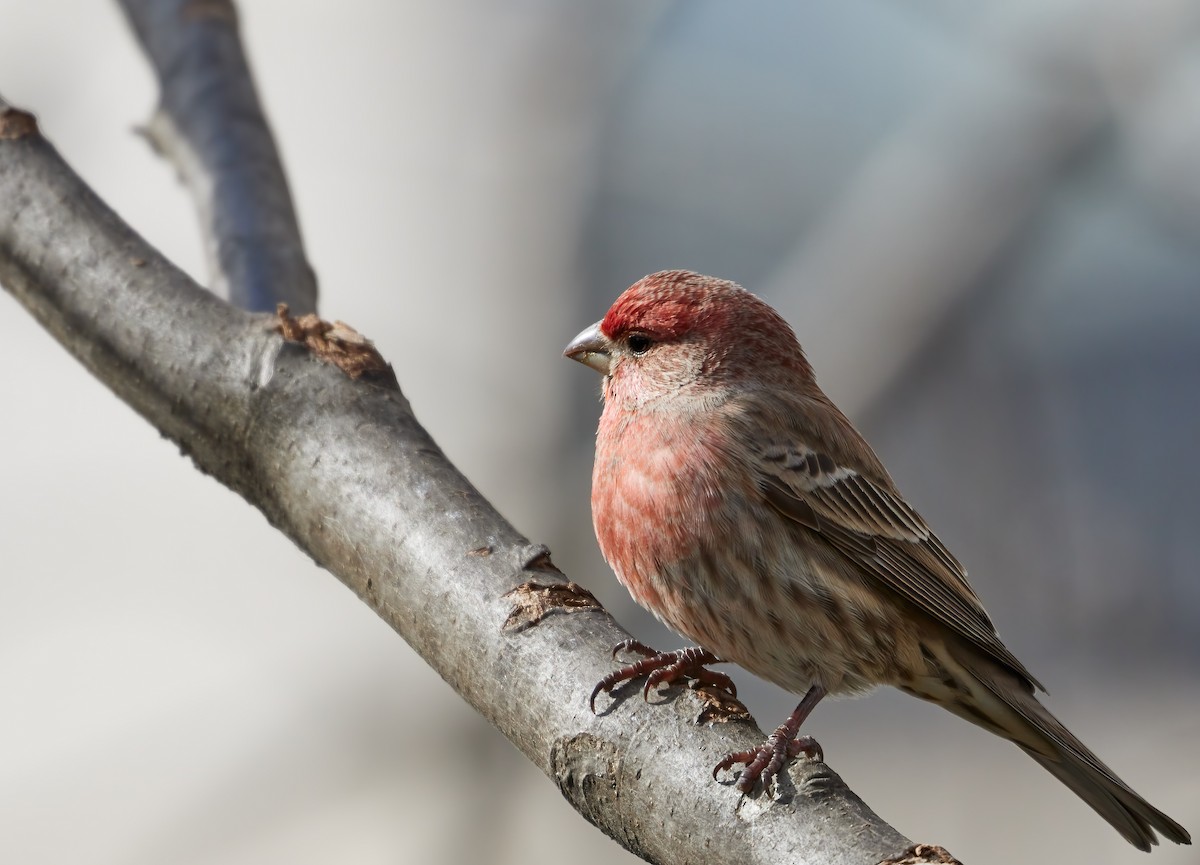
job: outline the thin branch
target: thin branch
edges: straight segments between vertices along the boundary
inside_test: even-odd
[[[901,855],[910,843],[880,819],[823,763],[796,764],[785,775],[780,798],[741,798],[730,785],[712,783],[707,774],[723,753],[757,744],[763,735],[751,722],[697,725],[703,702],[691,691],[672,689],[651,705],[634,696],[593,717],[585,702],[591,687],[611,666],[609,648],[628,635],[554,568],[544,547],[532,544],[509,525],[450,463],[416,421],[400,390],[355,381],[276,334],[273,318],[242,313],[203,290],[132,231],[76,176],[40,134],[31,117],[0,102],[0,281],[84,365],[186,452],[202,470],[237,491],[319,563],[335,574],[405,639],[466,699],[555,781],[575,808],[625,847],[653,863],[766,862],[873,863]],[[413,777],[440,769],[434,756]]]
[[[119,0],[154,69],[161,88],[160,104],[143,131],[156,150],[174,164],[195,199],[205,239],[213,291],[240,307],[254,311],[270,311],[281,301],[298,313],[316,311],[317,279],[305,256],[297,218],[281,161],[260,103],[240,41],[236,11],[230,0]]]

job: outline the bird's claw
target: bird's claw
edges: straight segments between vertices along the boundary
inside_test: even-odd
[[[712,653],[699,647],[695,647],[659,653],[636,640],[628,639],[614,647],[613,657],[622,652],[631,652],[642,655],[642,659],[614,670],[601,679],[594,688],[589,699],[589,708],[595,713],[594,699],[602,692],[609,693],[619,684],[643,676],[648,676],[643,691],[643,697],[648,700],[651,689],[662,684],[670,684],[681,678],[693,678],[693,686],[711,685],[726,691],[735,699],[737,694],[736,687],[728,675],[707,669],[704,665],[722,662]]]
[[[755,749],[729,753],[718,762],[713,770],[714,781],[721,771],[729,769],[738,764],[746,764],[735,786],[744,794],[749,794],[760,780],[764,786],[778,774],[788,760],[796,758],[803,753],[810,759],[823,762],[824,756],[822,747],[810,736],[793,737],[792,732],[784,725],[776,729],[761,746]]]
[[[623,641],[614,646],[612,650],[611,657],[615,660],[619,653],[632,652],[643,655],[645,657],[650,657],[659,654],[655,649],[647,646],[636,639],[631,638]]]

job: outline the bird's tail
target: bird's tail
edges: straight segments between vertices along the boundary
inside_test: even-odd
[[[942,645],[933,650],[945,672],[938,683],[926,680],[931,687],[913,689],[916,694],[939,703],[969,721],[1014,742],[1089,805],[1135,847],[1148,852],[1159,841],[1154,832],[1177,844],[1191,844],[1190,835],[1182,826],[1139,796],[1063,725],[1038,701],[1029,682],[990,660],[959,651],[952,658]],[[950,678],[956,687],[948,688]]]

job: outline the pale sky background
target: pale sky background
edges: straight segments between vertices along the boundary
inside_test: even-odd
[[[826,4],[686,2],[242,2],[243,35],[293,186],[325,317],[343,319],[375,339],[434,438],[499,509],[641,637],[666,649],[680,644],[630,604],[594,550],[586,501],[598,382],[559,356],[563,345],[644,272],[682,266],[736,279],[772,300],[794,325],[827,390],[860,424],[909,496],[964,562],[1007,643],[1051,688],[1050,708],[1137,790],[1194,832],[1200,828],[1200,583],[1197,579],[1200,463],[1200,3],[1189,0],[1026,0],[1005,4],[855,0]],[[596,863],[634,860],[575,814],[555,789],[359,601],[105,390],[0,291],[0,862],[43,863]],[[1025,860],[1126,863],[1141,855],[1021,752],[930,705],[885,692],[822,705],[805,726],[855,791],[913,840],[940,843],[972,865]],[[33,113],[69,163],[138,231],[202,282],[206,278],[191,203],[171,172],[131,130],[151,112],[156,88],[115,4],[85,0],[0,0],[0,95]],[[732,671],[762,727],[774,728],[796,699]],[[1195,863],[1194,847],[1157,850],[1160,865]]]

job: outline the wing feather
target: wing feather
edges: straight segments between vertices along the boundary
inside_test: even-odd
[[[988,615],[967,580],[966,571],[915,510],[883,482],[877,482],[809,448],[801,447],[775,448],[761,456],[762,486],[769,501],[782,515],[823,535],[838,551],[859,566],[863,573],[1043,690],[1042,686],[1001,642]]]

